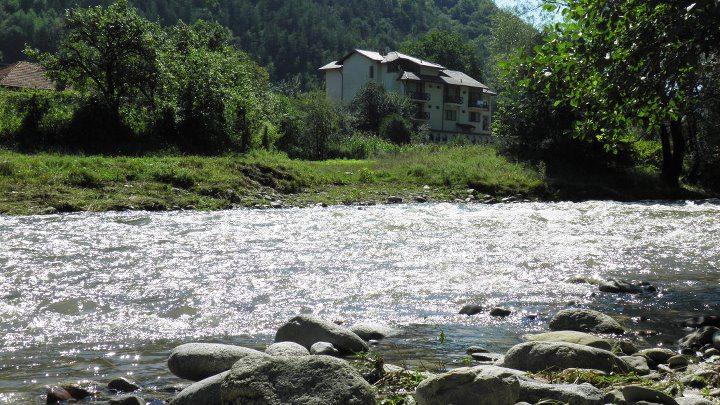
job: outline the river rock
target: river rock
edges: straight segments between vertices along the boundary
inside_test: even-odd
[[[621,389],[625,401],[632,403],[643,401],[666,405],[679,405],[675,399],[664,393],[650,388],[636,385],[632,385],[630,386],[626,386]]]
[[[504,355],[497,353],[491,353],[487,352],[489,353],[472,353],[471,356],[474,360],[481,362],[492,363],[494,363],[503,359]]]
[[[375,323],[365,322],[352,325],[349,329],[365,341],[376,340],[380,340],[398,334],[398,331],[387,326]]]
[[[61,387],[69,393],[75,400],[80,400],[96,395],[97,391],[96,387],[85,387],[79,384],[75,383],[65,384]]]
[[[310,355],[310,352],[303,346],[297,343],[293,342],[278,342],[270,345],[266,348],[265,353],[272,356],[303,356]]]
[[[146,401],[144,399],[137,396],[123,396],[125,397],[113,398],[109,400],[109,405],[146,405]]]
[[[716,348],[720,349],[720,329],[713,326],[705,326],[687,335],[678,342],[681,349],[686,349],[697,350],[707,345],[715,345]]]
[[[471,346],[467,348],[466,353],[469,355],[471,355],[475,353],[490,353],[488,352],[490,351],[485,348],[478,346]]]
[[[609,351],[611,351],[613,346],[608,340],[588,333],[576,331],[555,331],[545,333],[524,335],[523,339],[530,341],[562,342],[578,344],[597,348]]]
[[[119,377],[121,378],[116,378],[112,380],[108,383],[108,389],[112,391],[128,393],[133,392],[140,389],[140,386],[124,377]]]
[[[695,328],[698,328],[708,326],[720,327],[720,316],[712,315],[706,315],[687,319],[683,322],[684,326]]]
[[[513,346],[506,354],[501,366],[525,371],[536,372],[547,370],[554,370],[559,371],[569,368],[593,368],[608,372],[618,371],[625,372],[629,369],[628,365],[621,359],[609,351],[572,343],[556,342],[528,342]]]
[[[551,330],[556,331],[570,330],[574,331],[598,333],[623,334],[625,330],[619,323],[609,316],[594,310],[584,309],[568,309],[559,311],[551,321],[549,325]]]
[[[72,395],[67,391],[60,387],[54,386],[48,388],[46,394],[46,404],[54,404],[63,402],[68,401],[73,399]]]
[[[611,280],[604,281],[600,283],[599,288],[601,292],[621,294],[624,293],[631,294],[652,293],[657,291],[657,288],[646,282],[634,283],[623,280],[615,279],[609,279]]]
[[[650,369],[648,364],[648,360],[645,356],[634,355],[632,356],[621,356],[620,358],[627,363],[629,367],[637,374],[642,375],[646,375],[650,373]]]
[[[335,404],[374,405],[376,401],[373,389],[346,361],[328,356],[274,357],[252,358],[235,364],[223,381],[221,387],[221,404]]]
[[[581,384],[550,384],[524,379],[520,379],[520,384],[519,399],[534,404],[544,400],[552,400],[574,405],[603,405],[607,403],[606,398],[606,394],[601,390],[587,383]]]
[[[231,372],[229,370],[224,372],[192,384],[184,389],[169,402],[169,405],[216,405],[220,403],[221,391],[221,384],[225,377]]]
[[[264,353],[253,349],[232,345],[209,343],[189,343],[178,346],[172,351],[168,360],[168,368],[175,375],[181,378],[193,381],[199,381],[214,375],[221,373],[230,369],[236,361],[250,357],[267,357],[268,355]]]
[[[678,354],[673,351],[666,348],[659,348],[655,348],[643,349],[636,354],[642,356],[649,360],[651,366],[656,366],[662,364],[667,364],[668,360]]]
[[[685,368],[689,365],[689,361],[688,358],[682,355],[678,355],[670,358],[667,363],[670,368],[675,370],[677,369],[681,369]]]
[[[496,307],[497,308],[493,308],[490,312],[490,315],[494,317],[506,317],[512,314],[512,311],[508,309]]]
[[[391,196],[387,198],[387,203],[390,204],[399,204],[403,203],[403,199],[401,197],[395,196]]]
[[[311,347],[309,352],[313,355],[319,355],[338,356],[339,352],[331,343],[325,342],[315,342]]]
[[[525,374],[517,371],[494,366],[480,366],[471,368],[460,368],[426,379],[418,385],[415,394],[418,405],[444,405],[448,404],[459,405],[512,405],[518,402],[520,385],[518,378]]]
[[[275,338],[275,342],[286,341],[290,341],[298,343],[309,349],[314,344],[318,342],[327,342],[332,344],[342,354],[352,354],[367,351],[369,348],[366,342],[353,332],[332,322],[327,321],[311,315],[301,315],[293,318],[278,329]]]
[[[483,307],[479,305],[475,304],[465,304],[461,309],[459,313],[459,314],[466,315],[470,316],[478,314],[484,311]]]

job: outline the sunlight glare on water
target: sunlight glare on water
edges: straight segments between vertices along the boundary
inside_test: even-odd
[[[234,341],[260,345],[269,342],[280,323],[303,311],[338,321],[378,320],[410,331],[403,343],[432,349],[433,331],[441,328],[450,338],[450,345],[441,349],[450,357],[461,354],[463,346],[489,339],[501,351],[517,341],[522,332],[546,328],[546,315],[571,303],[631,315],[680,316],[717,309],[720,286],[720,207],[716,205],[589,202],[480,205],[427,204],[371,207],[360,210],[354,207],[209,212],[69,214],[38,217],[0,217],[0,402],[44,381],[41,376],[61,370],[76,378],[132,369],[129,365],[141,363],[146,377],[165,375],[164,358],[173,344],[194,340]],[[592,285],[567,283],[568,278],[577,276],[614,277],[647,280],[664,290],[657,298],[597,296]],[[466,301],[515,308],[515,314],[502,322],[483,315],[470,318],[456,314]],[[538,322],[526,322],[523,313],[540,313]]]

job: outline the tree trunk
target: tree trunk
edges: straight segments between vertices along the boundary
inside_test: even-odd
[[[669,186],[675,188],[679,188],[679,179],[682,173],[683,166],[686,149],[686,143],[681,120],[672,120],[668,126],[663,125],[661,129],[661,140],[663,157],[662,176],[665,183]]]

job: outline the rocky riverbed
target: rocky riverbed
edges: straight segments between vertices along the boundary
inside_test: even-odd
[[[167,361],[169,371],[187,382],[166,389],[164,397],[145,393],[142,383],[119,377],[105,383],[84,381],[47,387],[47,403],[83,402],[95,404],[134,405],[168,403],[172,405],[255,404],[350,404],[489,405],[548,404],[593,405],[614,404],[711,405],[720,403],[720,316],[704,316],[685,320],[677,325],[688,333],[673,346],[639,347],[638,334],[608,314],[585,308],[571,308],[557,312],[548,323],[548,331],[523,336],[525,342],[514,346],[505,353],[490,353],[479,344],[468,348],[463,367],[445,368],[410,367],[386,363],[376,350],[386,337],[402,334],[402,330],[375,323],[363,323],[347,326],[311,315],[297,315],[282,325],[264,351],[226,344],[193,342],[174,347]],[[625,285],[621,292],[614,288],[609,293],[636,294],[655,290],[643,283],[636,285],[618,279],[598,284],[603,292],[607,285]],[[471,317],[486,310],[476,303],[470,312],[467,306],[458,310]],[[510,315],[493,307],[487,310],[499,317]]]

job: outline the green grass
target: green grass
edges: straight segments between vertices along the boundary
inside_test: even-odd
[[[497,196],[516,195],[539,197],[545,193],[545,182],[538,170],[508,161],[497,154],[493,148],[480,146],[451,147],[431,146],[414,146],[383,154],[373,159],[310,161],[293,160],[280,153],[259,152],[240,156],[233,155],[217,157],[177,156],[115,157],[45,154],[29,155],[0,150],[0,213],[19,215],[59,211],[99,211],[137,209],[154,210],[187,209],[215,210],[238,206],[263,206],[280,199],[285,205],[302,206],[320,203],[330,204],[383,202],[391,195],[409,199],[421,195],[440,201],[464,197],[468,188]]]

